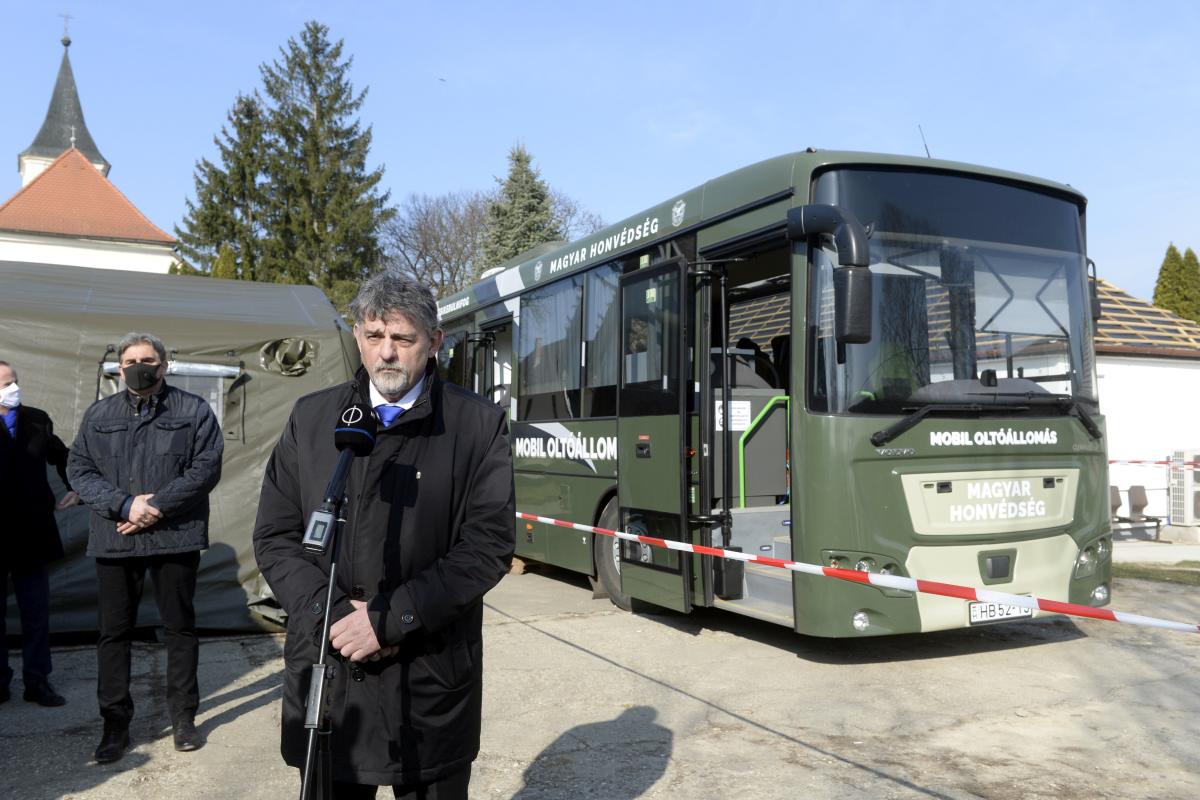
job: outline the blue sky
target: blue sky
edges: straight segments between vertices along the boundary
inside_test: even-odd
[[[259,88],[258,68],[311,18],[326,23],[354,57],[353,83],[370,89],[360,118],[374,128],[373,162],[386,166],[384,182],[396,203],[409,194],[485,188],[505,172],[509,147],[524,142],[547,181],[612,223],[726,171],[806,146],[907,154],[923,154],[918,123],[934,156],[1028,173],[1071,184],[1089,197],[1089,250],[1103,276],[1138,296],[1149,298],[1167,243],[1200,250],[1200,4],[1185,2],[651,2],[341,2],[250,0],[194,3],[0,0],[0,71],[4,110],[0,122],[1,197],[20,188],[15,156],[31,143],[43,119],[61,56],[62,11],[71,13],[71,57],[89,129],[113,169],[109,177],[157,225],[172,232],[193,189],[193,163],[214,153],[212,142],[238,92]]]

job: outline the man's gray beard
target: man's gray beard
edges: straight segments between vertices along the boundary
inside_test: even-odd
[[[405,388],[409,381],[408,371],[403,367],[397,367],[383,368],[377,364],[376,370],[371,379],[376,389],[385,396],[392,396],[399,395]]]

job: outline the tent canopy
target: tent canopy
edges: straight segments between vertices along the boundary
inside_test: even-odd
[[[164,340],[172,366],[167,382],[207,398],[221,422],[225,445],[221,482],[211,495],[210,548],[203,554],[196,599],[198,624],[203,629],[242,630],[258,627],[261,621],[249,608],[270,609],[270,594],[255,565],[250,541],[265,464],[296,398],[348,379],[358,366],[358,354],[348,327],[322,293],[312,287],[0,261],[0,358],[16,368],[25,403],[49,412],[59,436],[70,446],[86,408],[99,397],[121,390],[114,347],[129,331],[149,332]],[[51,629],[56,632],[96,630],[95,575],[91,560],[85,557],[88,510],[79,507],[57,514],[67,557],[51,567]],[[139,625],[157,625],[157,612],[147,596],[139,613]],[[15,604],[9,604],[9,631],[18,630]],[[50,470],[52,486],[63,492],[54,469]]]

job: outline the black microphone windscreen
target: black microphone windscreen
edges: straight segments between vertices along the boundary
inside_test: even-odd
[[[339,450],[350,450],[357,456],[368,456],[374,448],[377,425],[374,411],[364,405],[356,403],[346,407],[340,414],[334,435],[335,446]]]

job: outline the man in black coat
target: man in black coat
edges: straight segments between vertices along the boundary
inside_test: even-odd
[[[414,281],[384,274],[367,281],[351,305],[363,367],[352,381],[299,399],[265,471],[254,539],[256,561],[288,616],[281,750],[287,764],[303,767],[305,751],[304,705],[312,666],[319,658],[318,645],[339,653],[327,691],[334,792],[337,798],[374,797],[378,785],[392,786],[396,797],[466,798],[471,765],[479,750],[482,688],[482,596],[506,574],[514,548],[515,510],[512,464],[504,413],[498,406],[438,378],[435,359],[442,339],[432,292]],[[308,516],[319,504],[337,459],[333,433],[342,410],[353,402],[375,407],[380,424],[372,454],[354,461],[346,488],[345,524],[340,534],[330,643],[319,643],[331,556],[310,554],[300,545]]]
[[[157,606],[164,626],[167,655],[167,700],[176,751],[193,751],[204,744],[193,722],[199,705],[198,648],[194,600],[200,551],[208,546],[209,494],[220,478],[223,442],[217,419],[205,399],[166,384],[167,363],[166,346],[151,333],[129,333],[118,344],[118,359],[127,389],[94,402],[85,413],[71,451],[68,472],[73,486],[91,510],[87,555],[96,558],[100,636],[97,645],[97,697],[105,729],[94,756],[99,764],[119,760],[129,745],[129,725],[135,709],[130,690],[132,639],[147,571],[152,578]]]
[[[66,472],[68,449],[53,432],[52,422],[45,412],[23,404],[15,370],[8,362],[0,361],[0,506],[6,510],[6,534],[0,547],[0,595],[5,599],[0,609],[0,704],[9,699],[13,671],[9,665],[6,631],[8,580],[10,575],[21,616],[24,699],[45,706],[61,706],[67,701],[52,688],[49,679],[52,667],[49,639],[49,585],[47,565],[63,557],[63,549],[54,513],[79,503],[78,495],[70,489]],[[46,475],[47,464],[55,466],[68,491],[57,505]]]

